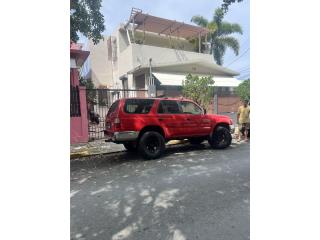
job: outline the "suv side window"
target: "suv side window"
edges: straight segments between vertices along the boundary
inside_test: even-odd
[[[156,111],[160,114],[178,114],[182,113],[181,109],[177,101],[171,100],[161,100],[158,107],[158,111]]]
[[[108,116],[116,110],[119,104],[119,100],[117,100],[117,101],[113,103],[109,109],[108,114],[107,112],[107,116]]]
[[[124,110],[126,113],[135,114],[148,114],[150,111],[153,105],[154,101],[153,99],[127,99],[125,102]]]
[[[184,101],[180,102],[180,103],[182,110],[182,112],[186,114],[200,114],[202,113],[202,109],[200,107],[193,103],[191,102]]]

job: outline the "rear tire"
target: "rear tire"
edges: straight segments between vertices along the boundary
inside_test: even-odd
[[[137,151],[137,147],[135,142],[127,142],[129,143],[125,143],[123,144],[127,151],[129,152],[133,152]]]
[[[232,136],[228,128],[223,126],[218,126],[213,133],[213,134],[210,135],[209,139],[209,143],[213,149],[224,149],[230,146],[232,141]]]
[[[160,133],[153,131],[148,131],[150,132],[145,132],[140,139],[138,146],[139,153],[146,159],[154,159],[158,158],[164,153],[165,147],[165,142],[164,138]]]

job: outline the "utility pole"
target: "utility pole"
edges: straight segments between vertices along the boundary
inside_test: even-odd
[[[149,77],[148,92],[148,97],[156,97],[156,88],[154,82],[154,80],[152,76],[152,68],[151,66],[152,58],[149,58]]]
[[[218,93],[217,95],[218,90],[217,87],[214,87],[214,97],[213,99],[214,103],[213,101],[214,109],[214,114],[218,114]]]

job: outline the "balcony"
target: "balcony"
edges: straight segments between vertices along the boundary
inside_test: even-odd
[[[157,64],[164,63],[176,63],[193,60],[198,60],[213,61],[213,58],[211,54],[200,53],[196,52],[180,50],[171,48],[160,47],[140,44],[132,44],[132,54],[133,66],[148,64],[150,58],[152,58],[152,62]]]

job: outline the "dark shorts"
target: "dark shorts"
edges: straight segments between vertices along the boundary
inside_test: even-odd
[[[243,130],[249,130],[250,128],[250,123],[242,123],[241,126],[241,130],[245,131]]]

